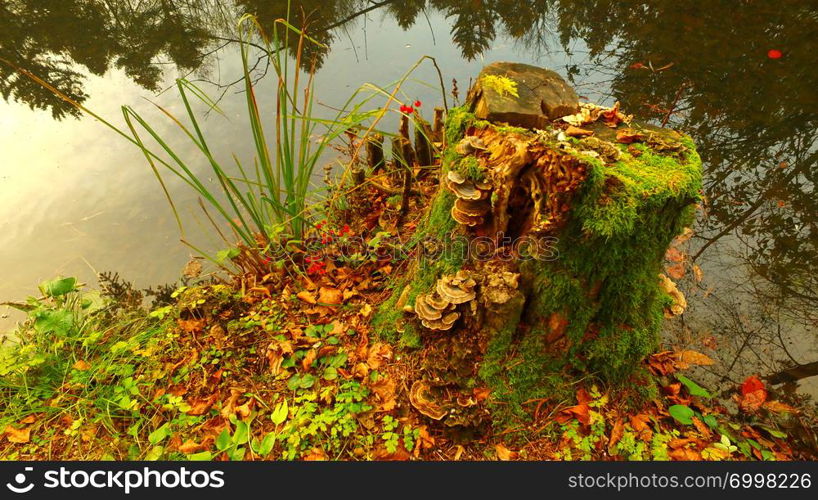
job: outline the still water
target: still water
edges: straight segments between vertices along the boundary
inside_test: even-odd
[[[714,381],[737,382],[750,373],[771,374],[783,368],[818,361],[818,223],[816,126],[818,122],[818,10],[816,2],[653,1],[641,2],[545,0],[398,0],[292,1],[293,18],[307,14],[310,32],[327,47],[316,50],[320,61],[315,92],[324,106],[337,106],[365,81],[385,85],[396,80],[422,55],[434,56],[442,70],[448,93],[455,78],[462,94],[484,63],[500,60],[527,62],[556,70],[590,100],[610,104],[617,100],[640,119],[680,128],[693,136],[705,162],[705,200],[689,247],[683,286],[691,305],[683,320],[668,325],[667,345],[702,350],[720,361],[707,372]],[[114,270],[141,287],[175,281],[189,256],[160,188],[140,152],[92,118],[81,116],[39,86],[0,63],[0,233],[0,300],[19,300],[35,293],[38,281],[60,274],[76,276],[93,286],[98,271]],[[243,13],[257,14],[265,27],[286,14],[287,0],[188,0],[170,3],[157,0],[0,0],[0,57],[31,71],[112,122],[122,125],[120,106],[129,105],[165,124],[159,131],[174,136],[173,125],[160,118],[151,102],[181,112],[172,82],[185,75],[220,100],[225,116],[211,115],[206,122],[214,151],[252,161],[252,141],[243,116],[244,96],[240,93],[235,21]],[[170,190],[186,222],[186,238],[205,248],[218,249],[192,194],[182,183],[168,178]],[[433,66],[421,65],[407,89],[407,97],[422,100],[427,111],[441,99]],[[19,316],[0,307],[0,331],[12,328]],[[261,106],[273,102],[269,82],[261,79]],[[801,390],[816,394],[818,376],[801,380]],[[702,270],[698,281],[693,264]]]

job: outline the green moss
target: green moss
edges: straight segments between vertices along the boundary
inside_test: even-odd
[[[583,228],[587,233],[607,237],[630,233],[639,221],[640,213],[652,208],[660,207],[669,200],[685,200],[689,203],[698,199],[701,182],[701,161],[689,137],[683,136],[681,140],[684,150],[680,159],[673,155],[663,155],[655,152],[643,144],[636,144],[632,147],[641,153],[637,158],[627,151],[622,151],[619,161],[607,166],[598,161],[592,161],[584,198],[586,202],[574,209],[574,216],[583,220]]]
[[[530,283],[524,321],[529,330],[498,334],[490,343],[480,374],[490,386],[496,399],[495,417],[507,424],[524,416],[523,402],[545,397],[558,398],[567,394],[563,379],[571,372],[579,372],[613,384],[623,384],[630,380],[644,358],[656,350],[668,297],[660,291],[657,279],[668,244],[692,220],[701,185],[701,162],[689,138],[683,137],[685,150],[676,156],[659,154],[642,145],[636,147],[642,154],[636,157],[624,151],[617,163],[609,164],[568,149],[587,165],[588,176],[585,185],[574,200],[567,224],[557,235],[559,258],[553,261],[528,261],[521,264],[524,281]],[[569,317],[562,346],[550,346],[545,343],[548,319],[555,312]]]
[[[454,168],[456,171],[468,179],[479,181],[485,180],[485,172],[475,156],[467,156],[457,162]]]
[[[445,131],[445,139],[447,145],[455,145],[463,136],[467,127],[472,124],[475,120],[473,113],[469,112],[466,106],[451,108],[448,112],[446,120]]]

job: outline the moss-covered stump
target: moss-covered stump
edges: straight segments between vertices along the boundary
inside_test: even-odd
[[[587,104],[577,105],[577,113],[551,121],[541,129],[528,129],[514,125],[543,122],[546,110],[555,108],[526,95],[526,102],[504,115],[514,120],[528,109],[539,116],[510,124],[478,119],[473,111],[503,109],[502,100],[518,100],[520,85],[536,88],[529,70],[525,81],[516,80],[521,64],[502,77],[502,66],[493,65],[479,76],[468,105],[449,111],[439,190],[414,237],[417,258],[412,272],[395,279],[393,296],[383,304],[373,321],[375,328],[405,345],[423,348],[424,372],[413,393],[415,406],[433,407],[432,417],[454,427],[481,423],[485,415],[478,409],[479,387],[489,385],[495,416],[524,415],[525,403],[557,395],[572,382],[565,375],[586,374],[615,383],[630,379],[643,358],[655,350],[663,317],[675,310],[666,277],[660,275],[664,254],[671,240],[691,222],[701,183],[701,163],[691,140],[678,132],[633,124],[620,110]],[[544,84],[555,85],[552,73]]]

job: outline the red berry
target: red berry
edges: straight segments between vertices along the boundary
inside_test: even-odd
[[[782,51],[781,51],[777,49],[770,49],[767,54],[769,59],[778,59],[782,57],[783,55]]]
[[[414,103],[414,106],[417,108],[421,107],[421,103],[422,104],[420,100],[416,100]]]

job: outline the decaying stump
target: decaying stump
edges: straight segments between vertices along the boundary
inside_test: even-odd
[[[451,426],[476,425],[487,415],[474,400],[473,387],[488,385],[497,411],[505,415],[520,415],[525,402],[555,394],[568,372],[590,373],[610,381],[625,381],[655,348],[666,308],[678,313],[678,299],[667,294],[668,285],[659,276],[667,245],[691,221],[701,185],[701,162],[690,139],[674,131],[636,125],[618,109],[579,103],[575,93],[556,73],[520,64],[495,63],[482,70],[464,107],[452,109],[446,118],[445,143],[439,190],[412,240],[417,258],[412,271],[396,279],[394,296],[383,304],[373,322],[376,328],[407,345],[424,348],[425,370],[411,397],[429,414]]]

